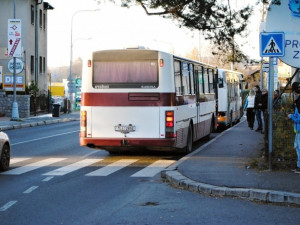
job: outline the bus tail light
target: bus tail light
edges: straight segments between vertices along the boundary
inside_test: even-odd
[[[88,60],[88,67],[91,67],[92,65],[92,64],[91,60]]]
[[[88,136],[86,135],[87,127],[86,129],[87,123],[87,112],[85,111],[81,111],[80,126],[80,137],[84,137]]]
[[[162,59],[160,59],[160,67],[164,67],[164,60]]]
[[[165,126],[166,132],[166,138],[172,138],[176,137],[175,133],[174,132],[174,111],[166,111],[165,118],[165,124],[166,128]]]

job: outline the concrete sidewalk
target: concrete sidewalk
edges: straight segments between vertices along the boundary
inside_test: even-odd
[[[44,125],[49,124],[64,122],[66,122],[80,119],[80,112],[78,111],[72,111],[74,112],[64,114],[60,114],[60,116],[58,117],[52,117],[52,114],[44,114],[32,117],[26,118],[22,118],[18,121],[11,121],[11,119],[7,117],[0,117],[0,127],[2,131],[14,129],[29,127]]]
[[[192,191],[215,196],[236,197],[257,201],[277,203],[283,203],[300,205],[300,174],[296,174],[292,172],[270,171],[260,171],[248,167],[250,160],[259,157],[260,153],[264,143],[262,134],[249,129],[246,122],[244,121],[225,131],[206,144],[177,162],[166,170],[162,172],[162,177],[168,180],[173,186],[183,188]]]

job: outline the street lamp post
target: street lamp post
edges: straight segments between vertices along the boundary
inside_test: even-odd
[[[78,13],[85,12],[92,12],[99,11],[99,9],[94,9],[96,10],[80,10],[73,13],[71,20],[71,37],[70,54],[70,68],[68,80],[68,85],[70,101],[70,106],[71,108],[67,110],[71,111],[73,108],[74,101],[73,100],[73,95],[75,87],[74,78],[72,72],[73,48],[73,22],[74,16],[78,14]]]

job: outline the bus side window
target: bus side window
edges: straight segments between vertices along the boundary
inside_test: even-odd
[[[177,96],[182,95],[182,86],[181,75],[180,70],[181,72],[180,65],[180,61],[174,61],[174,66],[175,84],[176,94]]]
[[[218,78],[218,86],[219,88],[223,88],[224,86],[224,82],[223,78]]]
[[[195,94],[195,90],[194,79],[194,68],[193,64],[189,64],[189,71],[190,81],[190,85],[191,91],[190,89],[191,93],[190,91],[191,94]]]
[[[186,62],[183,62],[182,65],[182,82],[183,90],[183,94],[186,95],[190,94],[190,83],[188,65]]]
[[[204,80],[204,93],[209,93],[210,92],[209,87],[209,85],[208,72],[206,67],[204,70],[203,78]]]
[[[198,77],[199,91],[200,94],[204,94],[204,89],[203,74],[203,67],[199,67],[198,70]]]
[[[214,81],[213,77],[214,79],[213,74],[213,70],[211,69],[208,70],[209,76],[209,87],[210,93],[214,93],[215,89],[214,91]]]

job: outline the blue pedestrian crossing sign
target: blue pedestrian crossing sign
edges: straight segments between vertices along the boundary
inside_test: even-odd
[[[264,33],[260,33],[260,53],[261,57],[280,57],[285,55],[285,50],[284,41],[285,43],[284,37],[284,33],[282,32],[262,32]]]

